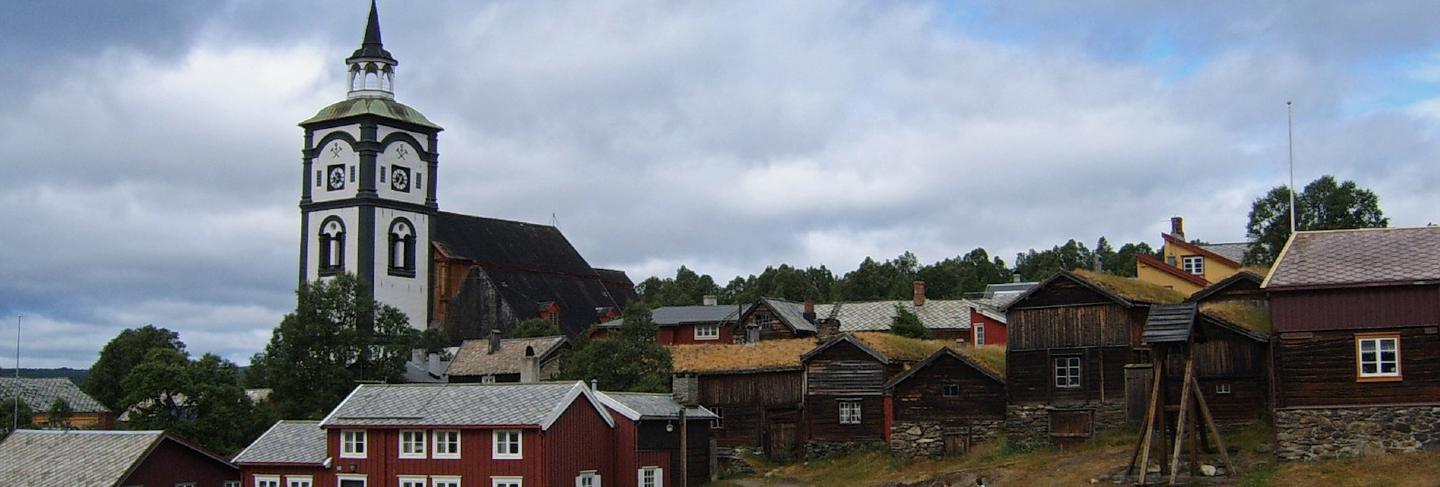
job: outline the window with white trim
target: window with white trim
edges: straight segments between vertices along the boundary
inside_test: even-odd
[[[638,487],[663,487],[663,469],[656,466],[647,466],[639,469],[638,474]]]
[[[343,430],[341,433],[341,458],[366,458],[366,430]]]
[[[367,476],[362,474],[337,474],[336,476],[338,487],[366,487],[368,483]]]
[[[984,345],[986,340],[985,335],[985,325],[978,322],[974,324],[975,336],[975,345]]]
[[[1357,355],[1357,371],[1359,378],[1401,378],[1399,340],[1399,335],[1376,336],[1372,335],[1362,335],[1356,337]]]
[[[719,324],[696,324],[694,334],[696,340],[715,340],[719,339]]]
[[[424,430],[401,430],[399,436],[399,458],[420,459],[426,458],[426,435]]]
[[[461,457],[461,450],[460,431],[456,430],[437,430],[432,432],[433,452],[433,457],[441,459],[457,459]]]
[[[1055,385],[1058,388],[1076,388],[1080,387],[1081,362],[1081,357],[1058,357],[1054,359]]]
[[[174,487],[196,487],[196,483],[194,482],[181,482],[174,484]]]
[[[241,481],[237,480],[225,480],[222,485],[224,487],[241,487]]]
[[[427,477],[423,476],[399,476],[399,487],[428,487]]]
[[[1220,383],[1216,385],[1216,394],[1224,395],[1232,393],[1231,384],[1227,383]]]
[[[492,477],[492,487],[523,487],[523,478],[519,477]]]
[[[290,476],[286,475],[286,487],[313,487],[313,478],[310,476]]]
[[[497,430],[493,432],[493,440],[494,448],[492,458],[497,459],[522,459],[521,431],[517,430]]]
[[[838,400],[839,414],[839,424],[861,424],[862,420],[861,400]]]
[[[1195,275],[1204,275],[1204,257],[1198,255],[1182,256],[1182,269],[1186,272]]]
[[[276,476],[255,476],[255,487],[280,487],[280,477]]]
[[[712,420],[711,429],[724,429],[724,409],[719,407],[710,407],[709,409],[714,413],[716,417]]]
[[[461,487],[461,482],[462,478],[459,476],[431,476],[431,487]]]
[[[575,487],[601,487],[601,477],[597,472],[592,470],[593,471],[582,471],[576,478]]]

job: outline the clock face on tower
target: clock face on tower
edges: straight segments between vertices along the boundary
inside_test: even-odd
[[[345,165],[330,165],[327,170],[327,189],[332,191],[337,190],[343,190],[345,183]]]
[[[391,186],[393,190],[401,192],[409,192],[411,183],[410,178],[410,170],[407,168],[399,166],[394,166],[391,175]]]

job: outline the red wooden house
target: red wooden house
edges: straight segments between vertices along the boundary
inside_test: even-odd
[[[1440,446],[1440,362],[1440,227],[1298,232],[1287,244],[1262,287],[1269,297],[1271,321],[1275,332],[1275,420],[1278,456],[1287,459],[1352,456],[1381,451],[1406,451]]]
[[[698,306],[670,306],[655,308],[652,312],[652,320],[657,325],[656,340],[658,344],[665,345],[719,343],[733,343],[736,317],[742,310],[738,305],[702,305]],[[604,338],[624,324],[622,319],[615,319],[597,325],[590,330],[591,338]]]
[[[189,443],[159,431],[20,430],[12,433],[0,445],[0,485],[11,486],[160,486],[239,487],[241,473],[228,461]]]
[[[615,469],[622,474],[609,485],[623,487],[701,485],[712,479],[709,466],[712,424],[717,417],[704,407],[692,406],[686,408],[684,420],[687,429],[681,430],[680,404],[669,394],[603,392],[597,395],[610,410],[616,421]],[[624,474],[633,471],[633,476]]]
[[[968,341],[978,346],[993,345],[1004,346],[1007,342],[1007,319],[1003,313],[984,304],[973,302],[967,305],[969,309],[970,336]]]
[[[233,462],[243,473],[242,485],[249,487],[311,487],[334,486],[334,480],[327,470],[331,462],[326,450],[327,434],[318,421],[283,420],[276,423],[258,438],[234,457]]]

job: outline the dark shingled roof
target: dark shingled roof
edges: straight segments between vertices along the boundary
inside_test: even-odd
[[[281,464],[322,465],[327,457],[327,434],[319,425],[319,421],[282,420],[275,424],[234,458],[233,463],[240,464],[261,464],[270,465]]]
[[[1324,287],[1354,287],[1432,282],[1440,282],[1440,227],[1315,231],[1303,231],[1295,234],[1280,255],[1263,287],[1269,289]]]
[[[1196,307],[1192,302],[1186,304],[1164,305],[1155,305],[1150,308],[1149,315],[1142,336],[1142,341],[1146,343],[1184,343],[1189,341],[1191,329],[1194,322]]]
[[[47,411],[57,399],[64,399],[75,413],[97,413],[110,412],[107,408],[85,393],[70,380],[63,378],[0,378],[0,398],[9,398],[19,396],[32,411],[41,412]]]
[[[658,327],[672,327],[684,323],[710,323],[729,322],[734,320],[739,309],[734,305],[716,305],[712,306],[698,305],[691,306],[668,306],[652,309],[652,320]],[[599,325],[602,328],[619,328],[623,323],[623,319],[616,319]]]
[[[480,266],[521,320],[538,316],[534,313],[544,302],[555,302],[560,309],[560,328],[569,336],[576,336],[585,332],[595,320],[599,308],[621,308],[612,298],[600,276],[585,260],[556,227],[445,212],[439,212],[434,219],[434,243],[447,257],[474,262]]]
[[[608,290],[612,299],[623,309],[628,304],[639,300],[639,296],[635,289],[635,285],[624,271],[611,269],[597,268],[593,268]]]

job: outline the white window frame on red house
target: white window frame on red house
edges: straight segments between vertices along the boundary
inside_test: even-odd
[[[1356,350],[1356,367],[1357,381],[1365,382],[1378,381],[1399,381],[1403,379],[1401,364],[1401,336],[1397,333],[1377,333],[1373,334],[1355,334]],[[1394,368],[1390,372],[1385,371],[1386,364]],[[1384,357],[1388,353],[1392,357],[1388,360]],[[1371,366],[1373,371],[1367,372],[1367,366]],[[1371,346],[1370,351],[1365,350],[1367,345]],[[1387,343],[1390,347],[1387,351],[1385,347]]]
[[[347,458],[362,459],[367,458],[367,445],[368,435],[366,430],[341,430],[341,445],[340,458]]]
[[[397,475],[399,487],[429,487],[428,477],[421,475]]]
[[[433,447],[432,458],[439,459],[461,459],[461,435],[459,430],[434,430],[431,435]]]
[[[984,345],[986,340],[985,331],[986,331],[985,326],[983,322],[977,322],[974,324],[975,336],[975,345]]]
[[[296,476],[287,475],[285,478],[285,483],[286,487],[314,487],[314,481],[312,476],[306,475],[294,475]]]
[[[637,487],[663,487],[664,483],[664,469],[658,466],[646,466],[638,469],[637,474]],[[646,473],[652,474],[649,484],[646,481]]]
[[[255,487],[281,487],[281,476],[260,476],[258,475],[254,477],[254,483]]]
[[[523,477],[491,477],[492,481],[492,487],[523,487]]]
[[[336,474],[336,481],[335,483],[336,487],[342,487],[344,482],[349,481],[356,481],[360,482],[362,487],[368,486],[368,476],[364,474]]]
[[[523,458],[523,435],[521,430],[494,430],[492,433],[493,444],[492,458],[503,460],[518,460]]]
[[[1203,276],[1205,272],[1205,263],[1204,256],[1198,255],[1187,255],[1181,257],[1182,270],[1187,273],[1194,275]]]
[[[710,324],[698,324],[694,326],[694,336],[695,340],[718,340],[720,337],[719,324],[712,323]],[[701,333],[703,329],[705,333]]]
[[[398,436],[399,448],[398,446],[399,458],[406,459],[425,459],[427,456],[427,440],[425,430],[401,430]]]
[[[462,476],[431,476],[431,487],[462,487]]]
[[[594,470],[581,471],[576,478],[575,487],[602,487],[601,478],[600,474]]]

